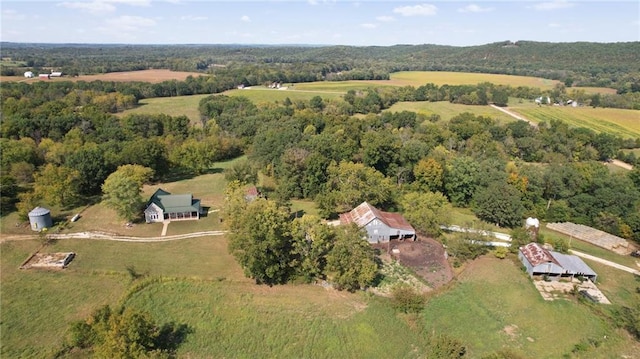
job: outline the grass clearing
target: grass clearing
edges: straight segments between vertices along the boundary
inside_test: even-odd
[[[155,98],[143,99],[139,101],[139,105],[135,108],[124,111],[118,114],[118,116],[122,117],[129,114],[166,114],[172,116],[187,116],[190,120],[192,124],[200,124],[200,115],[198,109],[199,103],[201,99],[210,95],[192,95],[190,96],[184,96]]]
[[[440,86],[447,84],[450,85],[474,85],[479,83],[488,82],[498,85],[507,85],[515,87],[524,86],[540,88],[544,90],[553,88],[559,81],[534,77],[496,74],[453,72],[427,71],[404,71],[390,74],[390,80],[386,81],[370,81],[382,84],[389,83],[398,86],[412,86],[416,87],[431,83]]]
[[[305,83],[301,83],[289,88],[285,90],[272,89],[262,86],[254,86],[240,90],[231,90],[224,92],[225,95],[232,96],[239,96],[246,97],[256,104],[265,103],[283,102],[288,97],[291,101],[295,101],[299,100],[303,101],[307,101],[316,96],[320,96],[324,99],[341,99],[346,92],[347,91],[330,91],[319,89],[314,89],[313,86],[307,88]]]
[[[458,104],[451,103],[447,101],[440,101],[438,102],[398,102],[385,111],[394,112],[410,111],[428,116],[436,114],[440,116],[442,121],[448,121],[452,118],[462,113],[467,112],[473,113],[476,116],[481,116],[493,118],[500,123],[506,123],[516,121],[514,118],[504,113],[489,106],[478,106]]]
[[[570,353],[574,346],[591,338],[600,340],[606,335],[612,339],[604,343],[598,348],[585,353],[585,357],[594,358],[610,358],[629,352],[628,342],[621,338],[620,333],[600,318],[594,315],[586,306],[573,301],[561,301],[545,302],[526,275],[513,260],[500,260],[487,255],[470,264],[460,277],[456,286],[449,291],[431,298],[422,314],[422,323],[426,331],[435,331],[448,333],[454,337],[461,338],[468,344],[470,357],[480,357],[488,353],[507,347],[518,350],[529,357],[540,358],[559,358],[566,353]]]
[[[536,123],[544,121],[559,120],[564,122],[573,127],[581,127],[588,128],[599,133],[608,133],[626,138],[636,138],[640,137],[640,111],[634,110],[607,108],[575,107],[563,106],[538,106],[530,102],[523,102],[509,107],[510,110],[518,113]]]

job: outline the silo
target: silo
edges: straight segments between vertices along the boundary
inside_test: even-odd
[[[51,227],[53,226],[50,210],[42,207],[37,207],[32,210],[28,215],[30,221],[31,229],[34,231],[40,231],[43,229]]]

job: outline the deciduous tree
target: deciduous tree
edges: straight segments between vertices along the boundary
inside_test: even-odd
[[[118,216],[125,220],[131,221],[140,215],[144,203],[141,194],[141,190],[143,183],[151,177],[153,172],[150,168],[143,167],[138,165],[128,165],[119,167],[116,171],[109,175],[102,186],[103,196],[103,203],[117,212]]]

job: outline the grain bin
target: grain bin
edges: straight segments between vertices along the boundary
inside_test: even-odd
[[[30,223],[32,231],[40,231],[46,228],[52,227],[53,224],[50,212],[50,210],[42,207],[35,207],[32,211],[28,213]]]

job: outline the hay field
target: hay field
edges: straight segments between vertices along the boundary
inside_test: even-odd
[[[98,80],[103,81],[128,82],[138,81],[142,82],[157,83],[169,80],[175,80],[184,81],[189,76],[197,77],[200,76],[209,76],[205,74],[194,72],[183,72],[173,71],[166,69],[153,69],[151,70],[130,71],[122,72],[115,72],[103,74],[89,75],[81,75],[77,77],[71,78],[62,77],[62,79],[77,81],[94,81]]]
[[[140,100],[138,106],[132,109],[126,110],[116,115],[121,117],[130,114],[166,114],[172,116],[187,116],[194,125],[200,123],[200,115],[198,110],[198,106],[201,99],[210,95],[192,95],[188,96],[166,97],[144,99]]]
[[[544,121],[548,122],[551,120],[560,120],[573,127],[583,127],[591,129],[599,133],[608,133],[620,136],[626,138],[636,138],[640,137],[640,111],[636,110],[619,109],[611,108],[572,107],[566,106],[538,106],[532,103],[519,103],[509,107],[509,109],[519,114],[536,123]]]
[[[438,102],[398,102],[385,111],[395,112],[410,111],[429,116],[435,114],[440,115],[442,121],[448,121],[453,117],[465,112],[470,112],[477,116],[481,116],[490,117],[496,120],[500,123],[506,123],[516,121],[514,118],[504,113],[489,106],[477,106],[457,104],[451,103],[447,101],[440,101]]]
[[[535,87],[543,89],[552,89],[559,81],[545,79],[533,77],[495,74],[452,72],[426,71],[405,71],[401,72],[392,73],[389,81],[370,81],[374,83],[395,85],[396,86],[412,86],[417,87],[429,83],[433,83],[440,86],[445,84],[452,85],[473,85],[484,82],[489,82],[497,85],[524,86]]]
[[[185,72],[173,71],[166,69],[153,69],[149,70],[131,71],[104,73],[106,74],[83,75],[75,77],[64,76],[56,78],[46,79],[42,80],[37,77],[26,80],[23,76],[4,76],[0,77],[0,81],[30,81],[87,81],[85,82],[98,81],[131,82],[141,82],[158,83],[169,80],[174,80],[183,81],[189,76],[197,77],[202,76],[210,76],[207,74],[192,72]]]

